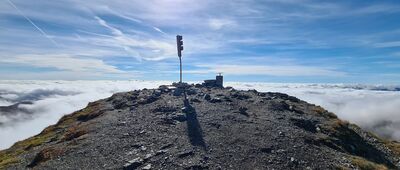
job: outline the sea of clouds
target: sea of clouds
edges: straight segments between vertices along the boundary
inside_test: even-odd
[[[37,134],[46,127],[57,122],[63,115],[68,114],[85,107],[89,102],[108,97],[114,93],[146,88],[155,88],[163,84],[171,84],[171,82],[165,81],[142,81],[134,80],[130,81],[0,81],[0,106],[8,106],[25,101],[30,101],[33,103],[20,104],[16,113],[0,113],[0,149],[4,149],[11,146],[15,142]],[[310,103],[320,105],[332,112],[336,113],[339,117],[343,119],[359,125],[365,129],[372,131],[383,137],[400,140],[400,86],[368,85],[330,84],[301,84],[267,83],[253,83],[229,82],[225,85],[244,90],[253,89],[264,92],[269,91],[286,93],[297,97]]]

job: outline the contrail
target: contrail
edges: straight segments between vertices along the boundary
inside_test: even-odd
[[[54,40],[39,27],[29,18],[20,10],[19,9],[11,0],[7,0],[10,4],[11,5],[17,10],[20,15],[21,15],[33,25],[38,31],[48,39],[54,44],[57,46],[59,46],[59,44]]]

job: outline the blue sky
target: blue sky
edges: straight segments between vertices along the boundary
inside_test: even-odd
[[[380,84],[400,84],[400,1],[380,1],[348,0],[328,1],[293,0],[233,0],[229,1],[215,0],[111,0],[59,0],[55,1],[41,0],[30,1],[26,0],[2,0],[0,4],[0,79],[26,79],[75,80],[86,79],[90,80],[109,79],[178,80],[178,62],[175,38],[177,34],[183,35],[185,49],[183,53],[185,80],[195,81],[213,77],[218,72],[223,72],[227,81],[249,81],[315,83],[357,83]]]

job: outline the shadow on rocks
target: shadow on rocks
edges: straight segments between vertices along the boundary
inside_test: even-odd
[[[190,103],[188,99],[187,100],[186,90],[184,93],[184,110],[183,110],[186,115],[187,121],[187,131],[190,142],[193,146],[199,146],[205,149],[206,148],[206,144],[203,137],[203,133],[201,127],[201,126],[197,118],[197,113],[194,107],[190,105]]]

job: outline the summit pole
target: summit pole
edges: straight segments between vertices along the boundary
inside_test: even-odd
[[[178,55],[180,62],[180,83],[182,83],[182,61],[181,57],[182,57],[183,46],[183,42],[182,37],[181,35],[177,35],[176,37],[177,43],[177,49]]]
[[[182,61],[181,57],[179,57],[180,63],[180,83],[182,83]]]

